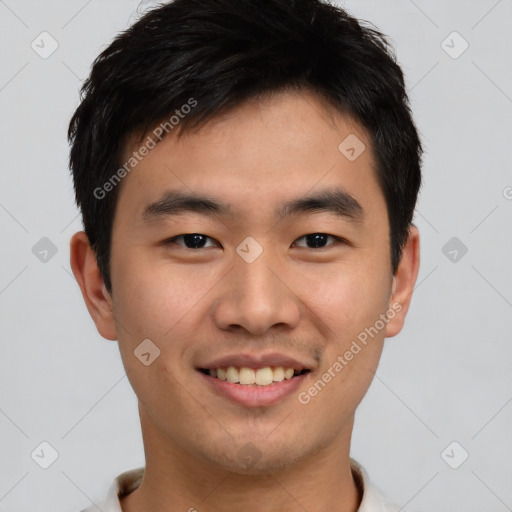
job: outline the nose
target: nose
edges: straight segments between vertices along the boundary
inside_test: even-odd
[[[233,332],[244,328],[248,333],[259,336],[263,335],[273,328],[292,329],[296,327],[300,321],[301,301],[293,290],[293,283],[289,272],[285,272],[281,267],[267,258],[265,252],[251,264],[236,255],[233,268],[222,282],[215,305],[213,314],[216,325],[221,329]]]

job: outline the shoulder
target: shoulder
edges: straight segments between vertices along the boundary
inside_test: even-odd
[[[351,458],[351,469],[357,484],[361,488],[363,495],[360,506],[357,512],[399,512],[399,507],[385,496],[381,492],[371,481],[366,471],[358,462]]]
[[[109,488],[106,496],[104,500],[97,504],[93,504],[86,508],[79,511],[80,512],[98,512],[99,509],[103,512],[122,512],[120,504],[119,497],[126,495],[135,490],[140,484],[145,469],[141,467],[123,472],[114,479]]]

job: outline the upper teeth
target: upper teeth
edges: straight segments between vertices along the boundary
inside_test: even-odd
[[[238,367],[230,366],[226,368],[209,369],[209,373],[212,377],[216,377],[222,380],[226,380],[232,383],[237,383],[247,385],[255,384],[263,386],[266,385],[292,378],[294,374],[294,368],[274,367],[264,367],[256,370],[246,367]]]

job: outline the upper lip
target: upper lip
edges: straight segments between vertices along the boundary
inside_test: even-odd
[[[221,357],[197,367],[201,369],[207,369],[226,368],[230,366],[237,367],[262,368],[265,367],[277,367],[292,368],[299,371],[306,369],[311,369],[311,365],[300,362],[292,357],[277,353],[255,354],[250,354],[238,353]]]

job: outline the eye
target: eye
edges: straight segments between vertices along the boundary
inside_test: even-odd
[[[205,248],[205,242],[208,240],[213,240],[213,239],[205,235],[197,233],[193,233],[189,234],[184,234],[170,238],[163,243],[166,245],[173,243],[177,243],[179,245],[183,245],[177,242],[179,241],[183,241],[183,244],[188,249],[200,249]],[[217,247],[214,243],[211,247]]]
[[[297,240],[293,245],[301,246],[296,243],[300,240],[305,239],[306,243],[306,248],[321,248],[326,247],[326,243],[327,239],[329,238],[333,239],[337,242],[341,242],[345,241],[341,238],[336,236],[323,233],[312,233],[299,238]],[[327,246],[332,245],[336,245],[334,244],[328,244]]]

